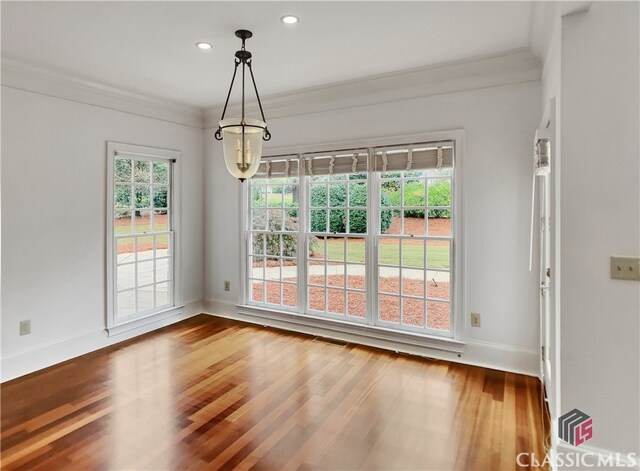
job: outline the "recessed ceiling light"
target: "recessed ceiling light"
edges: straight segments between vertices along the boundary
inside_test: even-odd
[[[281,18],[281,22],[285,24],[294,24],[298,22],[299,20],[299,18],[295,16],[291,15],[286,15]]]
[[[212,44],[207,42],[197,42],[196,45],[199,49],[206,50],[208,50],[212,48]]]

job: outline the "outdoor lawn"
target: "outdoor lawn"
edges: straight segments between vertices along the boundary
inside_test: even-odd
[[[443,242],[429,241],[427,245],[427,267],[435,269],[450,269],[450,256],[449,243]],[[422,241],[416,241],[404,240],[402,244],[402,266],[424,268],[424,245]],[[398,239],[381,239],[378,249],[379,264],[396,266],[400,265]],[[344,261],[344,243],[342,238],[327,238],[327,261]],[[347,254],[347,262],[364,262],[365,252],[365,245],[364,240],[350,239],[348,243]],[[313,257],[325,258],[324,244],[320,243],[314,251]]]

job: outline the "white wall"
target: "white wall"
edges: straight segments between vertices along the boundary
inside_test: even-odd
[[[106,144],[108,140],[181,150],[183,258],[182,262],[183,298],[186,303],[202,299],[203,246],[202,133],[201,129],[9,88],[2,86],[2,344],[3,378],[12,377],[80,353],[102,347],[115,339],[105,335],[106,171]],[[31,335],[19,336],[19,320],[31,319]]]
[[[563,413],[576,407],[594,417],[594,438],[586,445],[621,452],[640,452],[640,282],[610,280],[609,256],[639,256],[640,232],[639,63],[639,3],[594,2],[588,12],[564,17],[562,22],[561,81],[562,136],[561,257],[562,270],[561,331],[561,396]]]
[[[528,273],[529,222],[531,173],[531,142],[540,117],[541,89],[540,81],[525,84],[434,96],[411,100],[269,120],[269,126],[273,136],[270,147],[320,143],[464,128],[466,132],[466,146],[464,160],[464,219],[466,266],[465,289],[467,310],[482,313],[482,328],[467,328],[469,312],[460,312],[465,318],[465,339],[511,346],[537,356],[538,346],[537,272]],[[213,139],[213,130],[206,130],[205,141],[205,202],[206,223],[205,246],[205,298],[234,304],[240,300],[239,258],[241,237],[239,233],[239,185],[225,170],[220,147]],[[223,291],[223,280],[231,280],[231,292]]]

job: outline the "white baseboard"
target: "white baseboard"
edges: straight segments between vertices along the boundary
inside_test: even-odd
[[[203,305],[202,300],[197,300],[186,304],[173,315],[162,317],[156,321],[152,321],[118,334],[109,336],[107,330],[103,329],[42,346],[12,356],[1,358],[1,381],[4,382],[91,352],[155,330],[180,321],[201,313]]]
[[[422,356],[538,377],[539,373],[538,357],[536,352],[505,345],[474,341],[459,342],[449,347],[436,341],[429,346],[424,345],[431,342],[420,339],[412,342],[396,339],[386,339],[381,335],[365,331],[353,329],[349,332],[328,327],[325,322],[319,322],[311,318],[289,315],[283,316],[278,313],[265,310],[250,310],[238,308],[235,304],[210,298],[204,300],[204,312],[211,315],[312,335],[326,337],[409,354]]]
[[[601,449],[585,445],[573,446],[565,442],[559,441],[556,452],[564,461],[564,465],[558,461],[557,471],[582,469],[640,471],[640,453],[630,454]]]

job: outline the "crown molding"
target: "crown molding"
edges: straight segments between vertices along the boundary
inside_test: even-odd
[[[498,54],[478,57],[468,60],[452,62],[333,84],[326,86],[310,88],[274,95],[261,98],[267,119],[364,106],[429,96],[537,81],[541,79],[542,65],[539,59],[528,49],[518,49]],[[204,109],[204,128],[216,127],[222,112],[223,105],[217,105]],[[246,114],[255,116],[259,114],[257,102],[246,104]],[[237,103],[228,105],[227,115],[240,115],[240,105]]]
[[[142,116],[198,128],[202,128],[203,118],[203,112],[201,108],[189,106],[155,97],[149,96],[108,85],[31,65],[12,59],[3,56],[1,66],[1,82],[2,86],[82,103]]]

